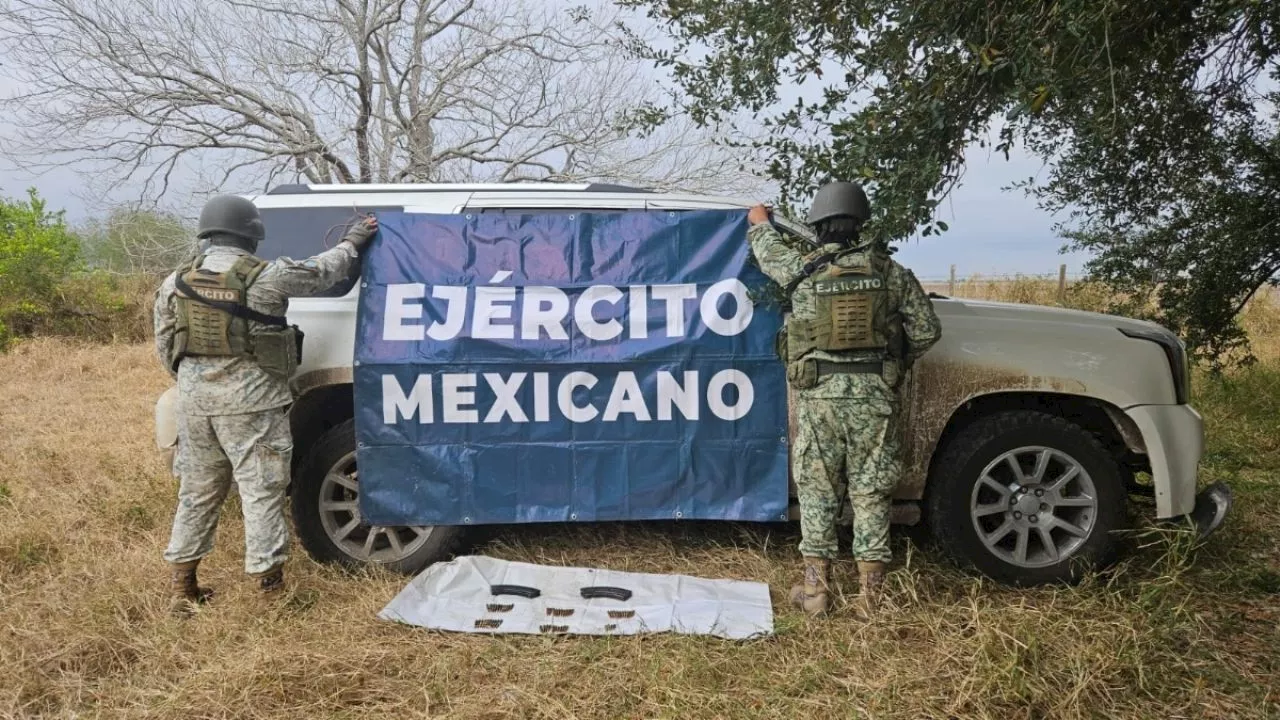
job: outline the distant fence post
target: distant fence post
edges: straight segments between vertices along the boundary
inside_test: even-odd
[[[956,265],[952,264],[950,270],[948,296],[955,296],[956,276]]]
[[[1066,265],[1062,264],[1059,269],[1058,288],[1058,300],[1059,304],[1065,305],[1066,299]]]

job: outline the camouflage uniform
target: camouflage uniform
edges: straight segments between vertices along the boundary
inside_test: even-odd
[[[174,374],[179,388],[179,440],[177,462],[180,486],[171,539],[164,559],[178,565],[199,560],[211,552],[220,508],[234,478],[241,498],[245,527],[245,572],[257,575],[279,567],[287,558],[288,535],[284,513],[284,496],[290,473],[292,442],[287,411],[294,398],[287,380],[267,373],[250,357],[186,357]],[[348,277],[359,254],[350,243],[345,242],[302,263],[283,258],[268,264],[247,292],[249,308],[268,315],[285,316],[289,297],[316,295]],[[175,274],[171,274],[157,291],[154,309],[155,347],[162,364],[169,367],[176,324]],[[223,273],[248,252],[235,246],[211,246],[202,267]]]
[[[900,412],[896,389],[906,368],[885,362],[883,374],[836,374],[819,377],[816,387],[794,390],[796,429],[791,468],[801,508],[802,556],[832,560],[837,554],[835,523],[842,501],[840,489],[846,479],[853,514],[853,556],[861,562],[886,562],[890,559],[889,536],[891,496],[900,479],[902,468],[896,423]],[[905,332],[907,368],[940,338],[940,324],[929,299],[912,273],[891,260],[886,280],[891,306],[898,306]],[[804,273],[805,255],[785,243],[776,230],[766,223],[751,227],[748,236],[752,251],[762,270],[783,287]],[[816,316],[812,277],[801,282],[791,296],[793,317],[807,319]],[[815,350],[805,357],[837,362],[879,361],[879,354],[833,353]],[[838,251],[839,245],[827,245],[823,252]]]

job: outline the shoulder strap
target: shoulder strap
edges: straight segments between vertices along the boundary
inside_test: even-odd
[[[261,273],[265,270],[269,263],[254,256],[244,256],[237,260],[233,268],[241,277],[245,287],[247,289],[253,284]]]
[[[841,254],[839,250],[836,252],[822,253],[805,262],[801,274],[794,278],[785,286],[785,291],[789,297],[802,282],[816,273],[835,259]]]
[[[872,254],[872,264],[875,269],[883,275],[888,276],[892,271],[894,262],[888,253],[880,250],[875,250]]]
[[[175,273],[178,278],[201,267],[207,255],[206,253],[200,253],[187,262],[178,266]]]
[[[229,314],[239,318],[277,327],[288,327],[286,317],[267,315],[236,303],[212,301],[201,296],[192,289],[183,278],[183,274],[178,274],[175,278],[175,287],[189,299]]]
[[[883,277],[887,288],[898,288],[891,295],[900,306],[904,296],[904,285],[900,282],[895,285],[892,280],[896,272],[904,274],[911,272],[892,259],[887,252],[876,252],[873,262],[879,274]]]

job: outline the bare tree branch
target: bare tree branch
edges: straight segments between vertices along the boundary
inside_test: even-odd
[[[615,12],[604,5],[594,13],[533,0],[10,0],[0,7],[0,51],[23,60],[16,77],[23,89],[0,104],[15,119],[6,150],[34,167],[86,163],[107,168],[115,181],[141,181],[145,195],[163,195],[171,178],[196,156],[217,156],[223,184],[247,172],[262,182],[291,176],[312,182],[475,181],[529,179],[630,181],[672,188],[733,192],[750,183],[737,158],[713,143],[708,132],[677,120],[641,136],[630,118],[657,99],[660,89],[646,68],[628,59],[616,33]]]

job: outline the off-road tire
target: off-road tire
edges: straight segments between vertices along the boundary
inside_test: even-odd
[[[311,447],[304,449],[305,457],[294,480],[291,496],[291,511],[294,528],[300,543],[311,557],[318,562],[339,564],[349,568],[357,569],[372,564],[352,557],[340,549],[324,530],[319,509],[321,487],[326,474],[340,461],[355,450],[355,429],[353,420],[347,420],[324,433]],[[379,564],[383,567],[404,574],[415,574],[433,563],[450,559],[465,539],[465,529],[457,526],[436,526],[421,547],[399,560]]]
[[[948,441],[934,467],[926,499],[926,510],[929,526],[940,547],[961,565],[971,566],[999,582],[1020,586],[1078,582],[1091,570],[1103,569],[1115,560],[1118,547],[1116,532],[1124,526],[1126,494],[1120,466],[1093,434],[1070,421],[1042,412],[1024,410],[1001,412],[977,419]],[[1083,543],[1060,562],[1042,567],[1023,567],[1000,558],[983,544],[970,513],[971,494],[987,465],[1006,452],[1031,445],[1057,449],[1072,457],[1090,475],[1097,498],[1094,525]]]

